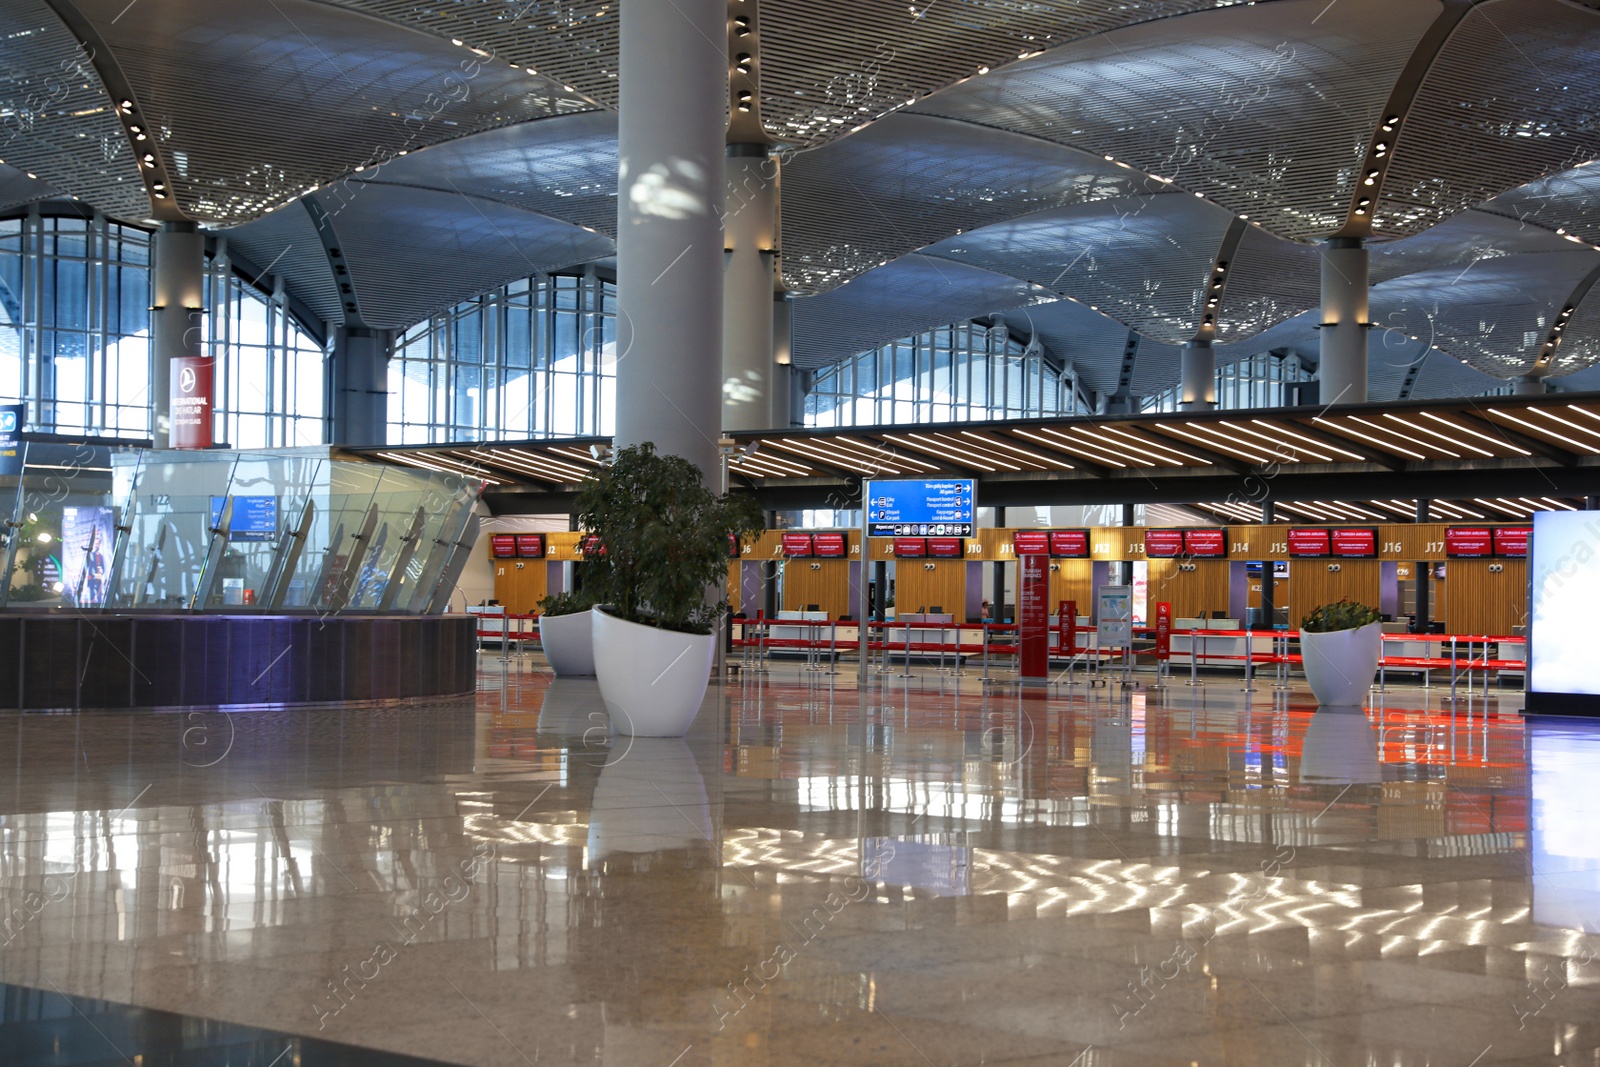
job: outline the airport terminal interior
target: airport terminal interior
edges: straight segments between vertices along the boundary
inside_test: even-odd
[[[0,1067],[692,1067],[1044,1065],[1059,1067],[1600,1067],[1600,166],[1600,2],[1525,0],[0,0]]]

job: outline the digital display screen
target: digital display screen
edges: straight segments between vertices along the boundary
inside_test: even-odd
[[[1185,554],[1193,558],[1225,558],[1227,554],[1227,533],[1225,529],[1193,529],[1185,531],[1184,538]]]
[[[812,535],[813,552],[816,557],[825,558],[843,558],[847,555],[846,537],[844,533],[831,533],[825,532]]]
[[[1184,532],[1180,530],[1147,530],[1145,536],[1145,555],[1149,558],[1175,558],[1183,554],[1184,544]]]
[[[491,555],[495,558],[515,558],[517,553],[516,534],[493,534],[490,538]]]
[[[928,555],[937,558],[964,558],[964,539],[956,537],[934,537],[928,539]]]
[[[926,538],[916,537],[896,537],[893,542],[894,554],[898,558],[908,558],[925,557],[927,553],[928,543]]]
[[[1527,558],[1529,543],[1532,531],[1532,527],[1496,527],[1493,532],[1494,555],[1505,558]]]
[[[75,507],[69,506],[62,509],[61,537],[59,546],[60,580],[63,584],[62,597],[65,602],[80,607],[93,607],[103,605],[107,592],[107,582],[115,545],[114,514],[112,508],[101,506]]]
[[[1089,534],[1087,530],[1065,530],[1061,531],[1052,531],[1049,536],[1050,553],[1053,557],[1077,559],[1089,558],[1090,552]]]
[[[793,533],[787,532],[782,534],[781,545],[783,556],[791,558],[812,556],[813,551],[813,535],[809,533]]]
[[[1331,531],[1329,544],[1332,556],[1342,558],[1377,558],[1377,532],[1375,528],[1344,528]]]
[[[728,555],[730,559],[736,559],[742,557],[742,546],[737,535],[731,533],[728,535],[729,547]]]
[[[1454,559],[1479,558],[1491,556],[1494,550],[1493,539],[1493,531],[1487,527],[1447,527],[1445,535],[1445,546],[1447,558]]]
[[[1287,547],[1289,555],[1294,558],[1325,557],[1330,553],[1330,535],[1327,528],[1291,528],[1288,533]]]
[[[1600,697],[1600,656],[1596,656],[1594,639],[1596,606],[1600,604],[1600,554],[1593,549],[1600,532],[1600,522],[1591,512],[1536,512],[1533,525],[1528,640],[1528,712],[1593,714]]]
[[[1045,531],[1029,531],[1019,530],[1013,532],[1013,549],[1016,555],[1047,554],[1050,550],[1050,534]]]
[[[938,479],[934,480],[876,480],[866,483],[864,497],[870,536],[972,536],[975,522],[975,482],[971,479]]]
[[[543,533],[516,535],[516,555],[520,558],[542,559],[545,555],[545,539]]]

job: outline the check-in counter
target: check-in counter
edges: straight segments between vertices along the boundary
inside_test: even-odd
[[[1253,656],[1267,656],[1275,652],[1273,635],[1262,632],[1253,633],[1248,637],[1239,632],[1238,620],[1220,619],[1175,619],[1171,636],[1169,665],[1173,668],[1190,667],[1197,652],[1199,667],[1244,669],[1247,650]],[[1232,631],[1211,634],[1205,631]],[[1200,631],[1192,635],[1183,631]]]

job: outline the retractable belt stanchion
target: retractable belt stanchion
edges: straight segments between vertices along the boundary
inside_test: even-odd
[[[1253,632],[1247,628],[1244,632],[1244,663],[1245,681],[1242,691],[1247,693],[1254,692],[1253,677]]]
[[[1190,640],[1191,678],[1187,684],[1192,687],[1200,684],[1198,680],[1198,657],[1200,639],[1197,635],[1197,631],[1190,629],[1189,634]]]
[[[828,661],[825,673],[832,675],[838,675],[837,664],[837,619],[830,619],[829,628],[830,629],[827,656]]]

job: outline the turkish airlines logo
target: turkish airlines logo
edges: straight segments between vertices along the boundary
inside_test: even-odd
[[[180,373],[180,388],[183,393],[191,393],[195,390],[197,383],[197,377],[194,369],[190,367],[183,367]]]
[[[0,433],[7,434],[15,432],[18,427],[18,417],[15,411],[5,411],[0,413]]]

